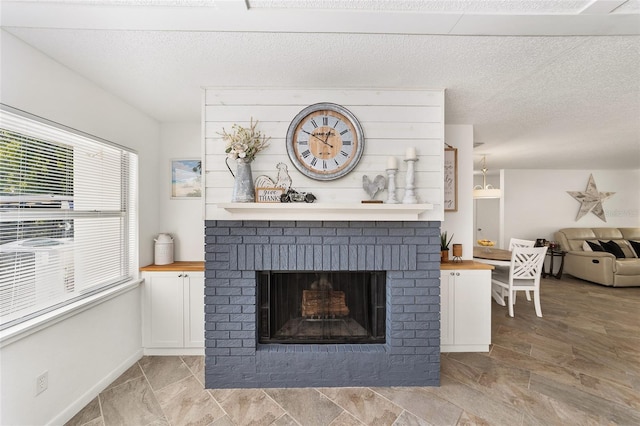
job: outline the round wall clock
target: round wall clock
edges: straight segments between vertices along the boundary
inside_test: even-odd
[[[356,117],[344,107],[331,103],[316,103],[305,108],[297,114],[290,124],[286,138],[287,152],[292,163],[301,173],[310,178],[325,181],[337,179],[344,176],[354,169],[360,160],[364,150],[364,137],[362,129]]]

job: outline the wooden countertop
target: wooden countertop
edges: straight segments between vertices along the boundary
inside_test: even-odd
[[[173,263],[165,265],[157,265],[153,264],[145,266],[140,268],[140,271],[169,272],[174,271],[205,271],[204,261],[177,261]]]
[[[163,265],[158,265],[152,264],[140,268],[140,271],[170,272],[171,271],[204,271],[204,261],[178,261],[171,264]],[[494,269],[494,266],[483,263],[472,261],[474,260],[464,260],[461,262],[455,262],[451,261],[440,264],[440,270],[490,270]]]
[[[454,262],[452,261],[440,263],[440,269],[443,270],[492,270],[496,268],[492,265],[478,262],[471,260],[464,260],[461,262]]]

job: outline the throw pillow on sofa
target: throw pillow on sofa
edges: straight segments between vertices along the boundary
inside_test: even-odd
[[[634,250],[628,240],[621,240],[616,242],[619,245],[625,256],[625,258],[637,258],[637,257]]]
[[[597,252],[603,252],[605,251],[600,244],[593,242],[589,241],[585,241],[592,251]]]
[[[625,258],[625,254],[624,253],[618,244],[613,241],[606,242],[602,241],[599,241],[603,249],[607,252],[612,254],[617,258]]]
[[[640,241],[636,241],[628,240],[629,243],[635,252],[636,256],[636,257],[640,258]]]

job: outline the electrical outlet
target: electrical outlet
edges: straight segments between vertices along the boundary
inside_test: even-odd
[[[36,378],[36,395],[40,394],[48,388],[48,371],[46,371],[40,375]]]

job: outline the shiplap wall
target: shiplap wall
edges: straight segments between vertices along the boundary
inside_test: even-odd
[[[292,187],[299,191],[312,192],[317,198],[316,203],[345,203],[358,204],[369,197],[362,188],[363,174],[372,178],[379,174],[386,176],[387,161],[390,156],[396,156],[400,168],[396,177],[397,197],[401,202],[404,194],[406,172],[405,155],[407,147],[415,147],[418,155],[415,177],[415,191],[419,203],[431,203],[435,208],[420,215],[420,220],[443,220],[444,90],[348,89],[213,88],[205,88],[203,114],[205,190],[205,219],[210,220],[233,220],[233,216],[225,210],[217,207],[216,203],[230,203],[234,179],[225,165],[225,144],[220,135],[223,128],[229,132],[234,123],[247,127],[252,119],[259,121],[258,128],[271,138],[269,147],[258,154],[252,165],[253,178],[264,174],[275,180],[277,173],[276,165],[281,161],[286,164],[293,181]],[[312,180],[299,173],[289,160],[285,145],[285,138],[291,120],[305,107],[318,102],[330,102],[342,105],[351,111],[361,123],[365,138],[365,151],[359,164],[350,174],[337,180],[326,182]],[[387,190],[376,195],[376,199],[387,200]],[[277,212],[273,217],[265,217],[265,220],[277,220]],[[229,164],[235,174],[235,164],[229,160]],[[319,219],[306,216],[299,220]]]

